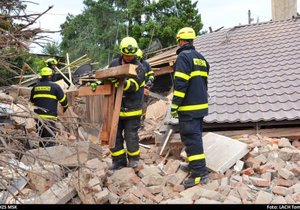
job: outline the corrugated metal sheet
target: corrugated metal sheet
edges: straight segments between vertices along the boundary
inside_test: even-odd
[[[222,123],[251,122],[293,120],[300,120],[300,18],[281,21],[260,23],[251,25],[239,26],[200,36],[196,39],[194,44],[197,50],[201,52],[209,62],[211,66],[208,85],[210,98],[209,103],[209,114],[205,119],[205,123]],[[152,66],[153,61],[156,65],[170,62],[175,56],[175,48],[148,60]]]

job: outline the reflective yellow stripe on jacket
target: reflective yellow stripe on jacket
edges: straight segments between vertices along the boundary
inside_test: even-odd
[[[197,76],[208,77],[208,75],[206,71],[194,70],[196,71],[192,71],[190,74],[190,75],[180,72],[176,71],[174,75],[174,77],[178,77],[184,79],[184,80],[188,80],[193,77]]]
[[[175,90],[173,94],[173,95],[178,97],[183,98],[185,97],[185,93],[183,92],[177,91]]]
[[[57,100],[57,97],[55,95],[47,94],[36,94],[32,97],[35,98],[48,98],[52,99]]]
[[[135,87],[135,91],[138,91],[139,89],[139,85],[133,78],[129,78],[126,83],[126,85],[123,90],[126,91],[128,90],[131,84],[132,83],[133,83]]]
[[[206,104],[191,105],[184,106],[180,106],[178,109],[178,111],[191,111],[196,110],[207,109],[208,107],[208,103],[204,103]]]
[[[64,94],[64,97],[60,100],[59,101],[60,103],[64,101],[66,98],[66,94]]]
[[[206,71],[200,71],[199,70],[191,72],[190,77],[200,76],[207,77],[208,77],[208,75]]]

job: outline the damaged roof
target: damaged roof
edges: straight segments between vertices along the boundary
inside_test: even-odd
[[[249,25],[238,26],[220,31],[199,36],[195,39],[194,44],[197,50],[203,54],[211,66],[208,82],[209,94],[209,114],[205,119],[205,123],[236,123],[259,122],[291,120],[300,120],[300,16],[296,18],[282,21],[267,22]],[[172,64],[176,57],[175,52],[177,48],[175,48],[152,58],[148,59],[151,66],[160,65],[167,63]]]

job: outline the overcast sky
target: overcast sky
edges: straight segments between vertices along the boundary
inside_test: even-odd
[[[248,10],[252,11],[250,16],[254,19],[253,23],[258,22],[256,21],[263,22],[271,20],[271,0],[202,0],[198,0],[197,8],[202,18],[202,22],[204,25],[203,29],[209,31],[209,27],[215,30],[221,27],[229,28],[241,24],[248,24]],[[49,6],[54,5],[54,7],[38,21],[39,26],[43,29],[56,30],[60,30],[60,26],[65,20],[68,13],[75,15],[79,14],[84,10],[83,0],[71,0],[67,1],[63,0],[33,0],[30,2],[35,2],[39,5],[28,3],[28,8],[27,9],[28,13],[41,12],[46,10]],[[57,43],[61,41],[59,33],[55,34],[50,34]],[[34,47],[31,51],[39,52],[40,48]],[[299,12],[300,4],[300,0],[298,0],[298,7],[297,11]]]

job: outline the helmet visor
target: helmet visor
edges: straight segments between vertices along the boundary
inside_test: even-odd
[[[137,53],[138,48],[136,47],[131,46],[133,45],[129,45],[129,46],[122,48],[122,53],[126,55],[135,55],[136,51]]]

